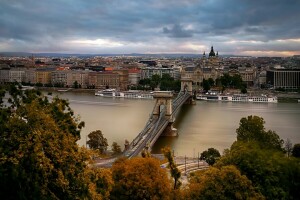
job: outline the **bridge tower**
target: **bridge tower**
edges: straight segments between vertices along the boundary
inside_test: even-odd
[[[158,118],[163,105],[164,106],[166,107],[165,117],[168,119],[169,122],[168,125],[165,129],[161,136],[178,136],[178,134],[177,129],[173,128],[173,124],[175,120],[172,114],[173,113],[172,106],[173,95],[172,92],[168,91],[156,91],[153,96],[156,100],[156,101],[153,112],[153,117]]]
[[[166,111],[165,116],[170,118],[172,114],[172,100],[173,96],[172,92],[168,91],[155,91],[153,95],[153,96],[156,100],[156,101],[153,112],[154,117],[159,117],[162,106],[164,106],[166,107]]]
[[[190,104],[195,104],[195,102],[193,98],[193,92],[192,83],[193,85],[192,77],[189,75],[188,74],[184,74],[181,78],[181,91],[183,91],[188,92],[191,96],[187,102],[185,103]]]

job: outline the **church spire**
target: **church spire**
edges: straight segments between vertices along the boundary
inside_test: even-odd
[[[212,45],[211,50],[209,54],[209,57],[213,57],[216,56],[214,50]]]

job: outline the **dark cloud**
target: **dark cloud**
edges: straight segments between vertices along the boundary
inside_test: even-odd
[[[260,0],[259,2],[251,0],[232,0],[220,1],[214,0],[210,1],[196,0],[172,0],[168,1],[154,0],[141,1],[137,0],[126,1],[122,0],[91,0],[57,1],[45,0],[41,1],[31,0],[0,0],[0,51],[44,51],[49,50],[56,51],[75,51],[82,49],[86,51],[105,51],[105,47],[84,47],[68,46],[64,43],[81,40],[95,40],[100,39],[120,43],[124,45],[112,48],[107,47],[108,51],[120,51],[133,52],[138,50],[142,52],[168,51],[172,52],[175,47],[186,46],[181,50],[188,51],[186,42],[209,48],[211,43],[223,45],[225,51],[235,51],[238,44],[240,49],[247,50],[250,46],[259,50],[267,50],[278,49],[278,45],[282,45],[282,49],[291,49],[295,51],[300,51],[300,47],[294,46],[289,42],[273,45],[269,45],[277,40],[300,39],[300,14],[298,10],[300,6],[300,0]],[[249,45],[245,42],[227,43],[229,41],[258,41]],[[265,44],[266,49],[257,44]],[[299,44],[299,40],[295,40],[295,44]],[[190,52],[198,51],[190,48]],[[164,49],[158,46],[167,46]],[[168,49],[169,44],[173,45]]]
[[[176,24],[174,25],[170,28],[164,27],[163,29],[163,33],[166,34],[171,37],[178,38],[183,38],[192,37],[192,30],[186,29],[182,27],[184,26]]]

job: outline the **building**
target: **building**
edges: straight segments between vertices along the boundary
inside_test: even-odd
[[[50,84],[51,82],[51,74],[54,70],[55,72],[55,68],[40,68],[36,69],[35,73],[36,79],[36,83],[40,83],[44,85],[46,84]]]
[[[51,73],[51,82],[54,86],[56,85],[60,85],[62,87],[67,86],[67,76],[69,71],[67,70],[56,70]]]
[[[108,71],[110,72],[98,72],[96,73],[96,77],[95,88],[100,89],[110,88],[119,89],[120,85],[120,78],[119,74],[112,71]]]
[[[25,76],[24,81],[25,83],[36,84],[36,69],[32,68],[28,68],[30,69],[26,69],[25,72]]]
[[[77,81],[78,87],[83,88],[87,88],[89,84],[89,71],[79,70],[71,70],[69,71],[65,71],[67,72],[66,75],[67,75],[66,84],[67,87],[73,87]]]
[[[118,85],[119,90],[127,90],[128,88],[129,83],[128,81],[129,73],[127,69],[120,69],[118,70],[114,70],[113,72],[118,74],[119,76],[119,87]]]
[[[141,75],[140,74],[140,70],[138,69],[129,69],[128,74],[128,81],[129,85],[138,85],[140,80]]]
[[[9,71],[9,82],[17,82],[19,83],[24,82],[25,77],[25,73],[24,68],[11,68]]]
[[[175,79],[179,78],[178,77],[178,68],[165,68],[151,67],[147,67],[140,70],[141,74],[141,76],[140,74],[141,79],[151,79],[153,75],[159,75],[161,78],[163,74],[168,74]]]
[[[267,70],[266,79],[267,85],[274,88],[275,89],[279,88],[290,89],[296,89],[300,88],[300,69],[274,69],[272,70]]]
[[[0,83],[8,83],[9,81],[9,74],[10,66],[7,64],[0,64]]]

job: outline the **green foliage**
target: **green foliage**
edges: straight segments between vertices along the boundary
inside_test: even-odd
[[[297,157],[295,158],[300,158],[300,144],[295,144],[292,151],[292,156]]]
[[[209,80],[203,79],[203,84],[202,82],[203,90],[206,91],[210,90],[211,86],[208,81]]]
[[[251,141],[256,141],[261,144],[261,147],[266,148],[273,148],[278,150],[282,150],[282,146],[284,141],[277,135],[275,131],[270,131],[272,130],[265,131],[265,127],[264,126],[265,122],[263,118],[256,116],[252,116],[252,115],[245,118],[245,117],[240,120],[240,124],[238,129],[236,130],[237,134],[237,140],[240,141],[246,141],[244,142]]]
[[[292,154],[293,147],[291,142],[289,138],[285,141],[285,144],[284,149],[287,155],[287,157],[290,157]]]
[[[117,155],[121,153],[122,151],[120,145],[118,145],[115,141],[114,143],[113,141],[112,146],[113,155]]]
[[[73,86],[73,88],[78,89],[76,88],[80,88],[79,87],[78,81],[74,81]]]
[[[209,148],[209,149],[202,152],[200,158],[201,160],[205,160],[209,165],[213,165],[220,157],[221,156],[218,150],[213,148]]]
[[[258,193],[252,185],[250,180],[246,176],[242,175],[236,167],[231,165],[222,167],[220,169],[212,167],[207,170],[195,172],[190,178],[190,183],[188,191],[185,199],[197,200],[224,199],[229,199],[227,200],[236,199],[265,199],[260,193]]]
[[[216,164],[217,167],[229,165],[234,165],[240,170],[242,174],[247,176],[252,182],[254,187],[255,187],[268,199],[297,199],[299,193],[298,188],[300,184],[300,169],[299,160],[291,159],[285,157],[283,152],[277,150],[271,149],[262,149],[259,143],[255,141],[247,142],[237,141],[232,145],[230,150],[223,156],[221,158]]]
[[[108,143],[106,138],[105,138],[100,130],[95,130],[97,131],[93,131],[90,133],[88,135],[89,141],[88,139],[87,143],[91,149],[95,150],[99,150],[101,152],[99,153],[104,153],[107,149]]]
[[[136,87],[139,89],[144,89],[144,90],[150,87],[153,90],[159,86],[160,88],[160,90],[170,91],[174,90],[175,91],[180,91],[181,87],[181,83],[180,80],[176,80],[168,74],[162,74],[162,75],[161,79],[160,76],[156,74],[152,76],[151,79],[143,79],[139,81],[139,86]]]
[[[223,87],[226,88],[235,88],[242,89],[247,87],[245,86],[247,85],[243,84],[242,77],[238,74],[236,74],[232,76],[231,77],[228,73],[224,73],[222,77],[219,78],[221,79],[216,80],[218,85]]]
[[[224,156],[221,157],[214,166],[218,167],[230,165],[235,165],[240,170],[242,174],[247,176],[252,182],[255,188],[268,199],[297,199],[300,195],[299,187],[300,185],[300,163],[299,159],[291,158],[286,157],[282,147],[283,142],[276,133],[270,130],[269,131],[265,131],[263,118],[256,116],[249,116],[246,118],[241,118],[240,125],[237,131],[237,141],[233,143],[230,149],[224,152]],[[287,142],[287,146],[291,146],[290,142]]]
[[[173,177],[174,181],[174,190],[179,188],[181,185],[181,183],[179,179],[181,177],[181,173],[179,169],[177,167],[174,161],[173,154],[172,156],[171,149],[168,147],[166,147],[162,149],[162,153],[163,153],[165,158],[168,160],[168,167],[170,170],[171,176]]]
[[[241,93],[244,94],[246,94],[247,93],[247,89],[244,87],[241,88]]]
[[[153,158],[135,158],[129,159],[121,158],[114,163],[112,167],[112,173],[113,179],[115,184],[110,195],[110,199],[114,200],[125,199],[165,199],[169,199],[171,188],[169,180],[167,174],[166,170],[161,168],[159,161]]]
[[[154,88],[158,87],[159,83],[160,85],[161,79],[160,75],[156,74],[154,74],[153,76],[152,74],[150,85],[152,85],[152,88]]]
[[[11,102],[8,105],[0,104],[1,119],[0,124],[1,135],[0,144],[0,191],[2,199],[101,199],[102,195],[97,192],[97,186],[91,182],[91,176],[87,176],[87,171],[90,174],[97,173],[88,167],[90,161],[88,152],[83,148],[79,148],[76,142],[79,140],[80,129],[83,125],[74,115],[66,101],[55,97],[51,102],[39,92],[33,90],[21,91],[16,88],[10,87],[9,90]],[[100,176],[97,180],[103,179]]]

